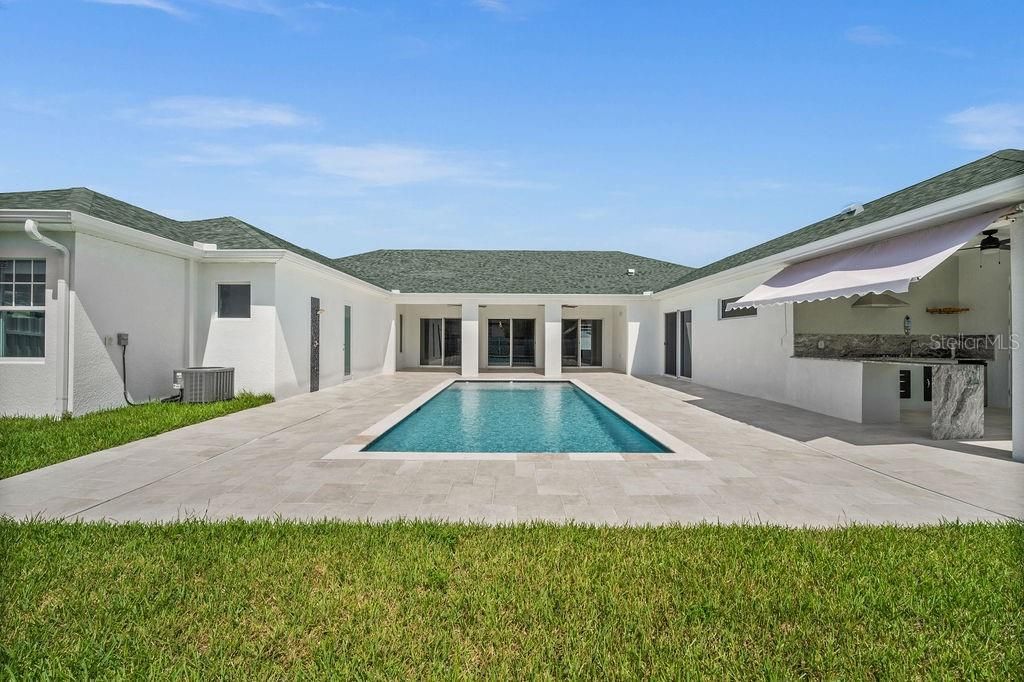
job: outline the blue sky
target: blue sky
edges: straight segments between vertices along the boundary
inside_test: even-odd
[[[770,3],[596,2],[549,0],[423,0],[412,2],[325,0],[0,0],[0,192],[83,185],[173,217],[187,219],[231,214],[330,256],[381,248],[617,248],[697,266],[1005,147],[1024,147],[1024,54],[1018,29],[1024,17],[1023,3]]]

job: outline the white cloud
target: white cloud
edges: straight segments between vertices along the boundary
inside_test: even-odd
[[[510,9],[506,1],[507,0],[472,0],[472,4],[481,9],[486,11],[498,13],[507,13]]]
[[[307,124],[312,121],[286,105],[258,102],[242,99],[190,96],[177,96],[153,101],[143,108],[128,110],[121,113],[127,117],[145,124],[203,129],[233,129],[260,126],[293,127]]]
[[[304,160],[321,174],[349,179],[359,184],[379,186],[410,184],[472,177],[476,174],[469,168],[456,160],[449,154],[420,148],[378,144],[361,146],[333,145],[275,145],[267,148],[269,152]]]
[[[945,122],[952,127],[957,144],[967,149],[989,151],[1010,147],[1024,147],[1024,104],[997,103],[989,105],[972,107],[951,114],[945,118]]]
[[[279,16],[285,12],[279,4],[271,0],[205,0],[211,4],[237,10]]]
[[[259,154],[243,149],[222,145],[197,145],[192,152],[173,156],[172,160],[185,165],[204,166],[248,166],[258,163],[261,158]]]
[[[898,44],[901,42],[898,37],[881,27],[869,25],[860,25],[849,28],[845,33],[843,37],[849,42],[865,46],[876,47],[886,46]]]
[[[383,187],[443,182],[452,184],[477,185],[498,188],[515,188],[538,189],[547,186],[536,183],[507,179],[495,174],[490,166],[475,162],[461,154],[418,147],[387,144],[343,145],[306,144],[270,144],[254,147],[238,147],[219,145],[198,146],[188,153],[176,155],[170,160],[187,165],[224,166],[258,166],[271,167],[276,171],[284,170],[292,178],[300,176],[309,178],[308,183],[319,191],[344,190],[356,187]],[[340,181],[342,185],[331,184]]]
[[[166,0],[88,0],[91,2],[100,4],[130,6],[154,10],[178,17],[184,17],[188,16],[186,12],[176,5]]]

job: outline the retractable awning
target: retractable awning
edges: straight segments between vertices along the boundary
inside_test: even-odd
[[[973,237],[998,218],[1006,209],[1001,209],[987,213],[848,249],[790,265],[738,300],[728,305],[729,309],[828,299],[883,292],[906,293],[912,282],[921,278],[962,247]]]

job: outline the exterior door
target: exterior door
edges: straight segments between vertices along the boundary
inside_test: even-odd
[[[345,304],[344,309],[343,353],[343,374],[346,378],[351,376],[351,306]]]
[[[310,302],[310,343],[309,382],[310,392],[315,392],[319,390],[320,368],[319,369],[320,321],[320,299],[316,297],[311,297]]]
[[[678,343],[677,344],[678,315],[676,312],[664,313],[664,374],[672,376],[677,376]]]
[[[688,310],[679,312],[680,318],[681,352],[681,357],[680,376],[690,378],[692,378],[692,311]]]

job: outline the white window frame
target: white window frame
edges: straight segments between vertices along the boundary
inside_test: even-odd
[[[44,262],[45,274],[43,283],[44,297],[44,302],[43,306],[31,305],[14,305],[12,296],[12,305],[0,305],[0,312],[38,312],[43,313],[44,326],[43,341],[43,355],[30,357],[0,357],[0,364],[39,364],[44,363],[47,357],[46,352],[46,342],[47,332],[45,327],[46,323],[47,277],[49,277],[49,262],[45,257],[31,256],[0,256],[0,261],[19,261],[23,260]]]
[[[219,321],[233,323],[252,321],[253,304],[252,303],[252,281],[226,281],[216,281],[214,285],[213,296],[213,306],[215,314],[215,318]],[[221,285],[245,285],[249,286],[250,296],[249,313],[248,317],[223,317],[220,315],[219,298],[219,290]]]

